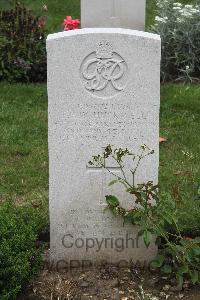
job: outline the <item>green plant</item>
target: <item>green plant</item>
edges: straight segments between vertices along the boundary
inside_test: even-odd
[[[40,217],[36,209],[29,207],[17,207],[11,203],[3,203],[0,207],[0,300],[16,299],[17,295],[26,284],[29,279],[38,271],[41,265],[41,249],[37,249],[35,243],[37,240],[37,234],[39,229],[41,229],[40,221]]]
[[[19,3],[17,3],[14,9],[0,11],[0,80],[27,82],[38,82],[46,80],[46,57],[45,42],[44,27],[45,21],[42,17],[38,18],[34,17],[24,6]]]
[[[107,195],[106,199],[109,209],[117,216],[122,216],[125,222],[129,221],[135,225],[139,225],[141,229],[139,233],[143,238],[146,247],[149,247],[153,237],[157,236],[157,242],[160,246],[160,253],[152,263],[152,267],[159,268],[166,274],[176,274],[178,284],[182,287],[184,277],[190,278],[193,284],[200,282],[200,238],[193,239],[184,237],[179,226],[179,221],[186,216],[179,210],[179,206],[169,194],[158,195],[158,186],[153,184],[151,181],[144,183],[135,185],[135,175],[142,160],[146,157],[155,153],[145,145],[141,146],[139,154],[135,154],[127,149],[118,148],[114,149],[109,144],[102,155],[93,156],[93,158],[89,163],[96,166],[104,168],[115,177],[115,180],[111,181],[109,186],[118,183],[122,184],[131,196],[133,201],[133,208],[127,209],[122,206],[119,199],[113,195]],[[121,175],[113,173],[110,169],[106,167],[106,161],[108,158],[114,160],[121,170]],[[127,175],[124,170],[125,163],[127,158],[131,158],[133,163],[133,168],[130,170],[132,181],[130,182]]]
[[[200,82],[200,38],[199,40],[200,32],[200,5],[191,5],[186,5],[169,0],[157,0],[157,15],[155,19],[155,25],[151,28],[153,31],[161,36],[162,44],[162,54],[161,75],[162,81],[170,81],[193,82]]]

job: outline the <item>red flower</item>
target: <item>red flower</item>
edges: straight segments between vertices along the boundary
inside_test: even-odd
[[[72,19],[72,17],[71,16],[67,16],[64,20],[63,27],[64,25],[64,31],[72,30],[76,29],[80,29],[80,20],[78,19]]]

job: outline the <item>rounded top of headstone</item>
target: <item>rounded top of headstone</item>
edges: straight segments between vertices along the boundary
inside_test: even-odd
[[[47,40],[47,41],[65,38],[72,36],[86,35],[89,34],[117,34],[126,35],[144,38],[160,41],[160,36],[152,33],[135,30],[118,28],[83,28],[85,29],[81,29],[66,31],[60,32],[48,35]]]

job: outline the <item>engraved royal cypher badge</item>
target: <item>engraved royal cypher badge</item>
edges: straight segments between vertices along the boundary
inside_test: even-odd
[[[111,44],[107,41],[101,41],[97,46],[96,52],[93,52],[84,59],[81,66],[81,75],[85,89],[88,91],[99,97],[104,98],[112,97],[123,90],[125,88],[127,81],[128,70],[127,65],[125,61],[118,53],[114,52]]]

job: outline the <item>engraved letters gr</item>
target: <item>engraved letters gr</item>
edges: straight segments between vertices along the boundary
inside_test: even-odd
[[[127,67],[126,63],[120,55],[113,51],[112,45],[108,41],[103,41],[98,44],[96,51],[87,56],[83,62],[81,71],[84,82],[84,85],[87,90],[91,92],[99,92],[109,88],[109,97],[114,93],[122,91],[125,87],[124,77],[126,77]],[[101,93],[96,94],[100,97],[104,97],[108,95]]]

